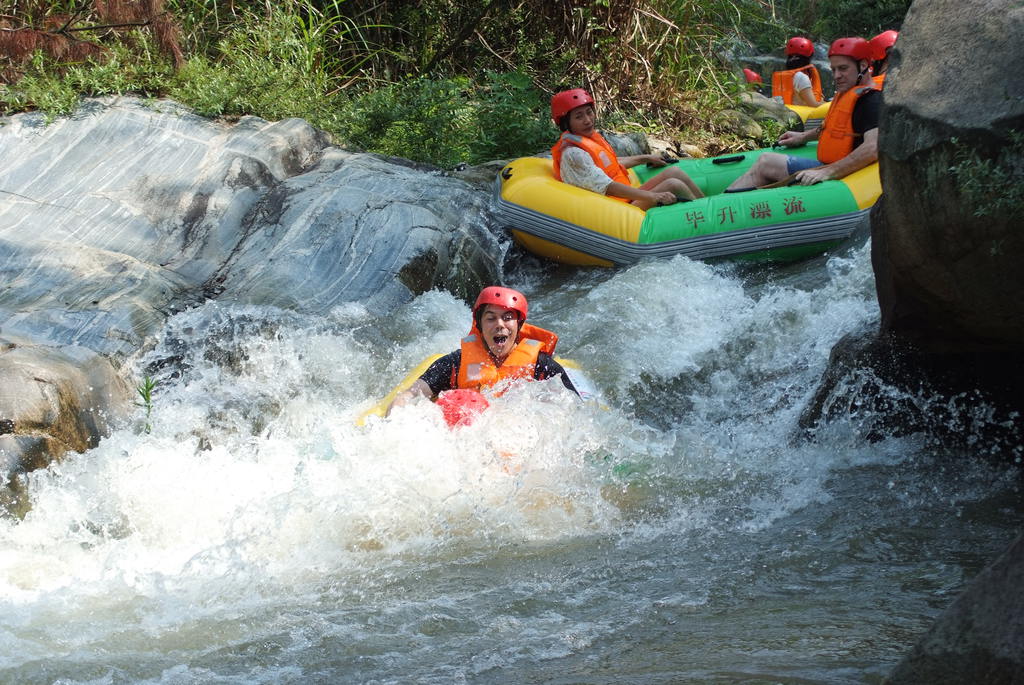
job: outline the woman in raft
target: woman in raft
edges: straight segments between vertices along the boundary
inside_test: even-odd
[[[658,155],[650,154],[618,158],[611,146],[595,128],[596,118],[595,101],[585,89],[573,89],[558,93],[551,99],[551,116],[563,134],[552,148],[554,173],[557,180],[621,200],[646,210],[656,205],[673,204],[677,199],[692,200],[705,196],[685,172],[676,167],[668,167],[638,187],[632,186],[627,169],[645,163],[653,167],[665,166],[666,162]]]
[[[478,390],[517,379],[543,380],[558,376],[565,388],[579,394],[561,365],[552,357],[558,338],[556,334],[526,323],[528,304],[524,294],[510,288],[491,286],[482,290],[473,306],[473,323],[469,334],[462,339],[460,348],[436,360],[408,389],[396,395],[386,413],[418,396],[436,398],[443,392],[456,389]]]
[[[786,69],[774,72],[772,76],[772,95],[782,97],[784,104],[789,104],[816,107],[823,101],[823,97],[820,76],[816,68],[809,62],[814,53],[814,45],[808,38],[798,36],[788,40],[785,47]]]

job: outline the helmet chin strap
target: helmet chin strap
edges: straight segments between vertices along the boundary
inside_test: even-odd
[[[866,74],[870,68],[870,62],[867,62],[865,67],[859,70],[857,78],[854,85],[860,85],[861,81]]]

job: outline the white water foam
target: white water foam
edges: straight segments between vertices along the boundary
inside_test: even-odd
[[[578,278],[563,291],[529,292],[533,322],[562,334],[560,353],[580,363],[604,394],[603,405],[578,403],[555,382],[519,385],[501,397],[473,425],[450,432],[435,405],[421,400],[358,428],[354,421],[425,356],[454,349],[470,323],[467,305],[446,293],[430,292],[382,320],[358,305],[346,305],[324,318],[210,304],[172,319],[160,344],[138,364],[158,379],[152,416],[105,439],[98,448],[31,476],[27,485],[34,506],[23,521],[0,520],[0,666],[8,673],[66,673],[83,682],[268,682],[309,677],[326,651],[347,656],[346,667],[367,663],[366,678],[386,681],[395,671],[424,682],[450,682],[601,649],[608,636],[672,611],[694,611],[714,601],[720,553],[833,496],[829,478],[851,469],[896,468],[919,447],[909,438],[870,447],[839,432],[825,445],[793,444],[795,422],[839,337],[876,317],[867,249],[828,263],[821,286],[810,290],[784,282],[751,285],[739,270],[676,259]],[[891,490],[913,504],[928,494],[894,475]],[[638,597],[635,588],[649,577],[655,584]],[[666,570],[685,562],[682,577]]]

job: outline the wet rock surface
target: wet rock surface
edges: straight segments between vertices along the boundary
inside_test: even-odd
[[[941,439],[970,441],[977,437],[971,417],[982,406],[991,413],[983,432],[1008,426],[1004,457],[1020,459],[1019,419],[1024,412],[1024,284],[1024,234],[1019,229],[1024,217],[1024,99],[1006,94],[1024,92],[1024,75],[1006,67],[1006,57],[1019,53],[1024,42],[1024,8],[1009,2],[982,2],[969,7],[946,0],[912,5],[895,50],[886,83],[880,130],[880,167],[884,194],[872,210],[872,258],[881,317],[880,331],[860,334],[865,340],[843,343],[815,401],[800,423],[805,428],[843,413],[840,408],[862,402],[886,404],[887,399],[843,379],[860,367],[869,369],[899,394],[934,395],[934,402],[907,402],[894,419],[907,432],[923,429],[941,434]],[[970,72],[980,88],[949,89],[947,74]],[[953,407],[939,418],[931,408],[945,396]],[[963,49],[947,50],[949,44],[963,45]]]
[[[885,109],[880,134],[880,161],[885,200],[874,217],[873,259],[878,287],[883,329],[914,340],[924,351],[983,349],[996,353],[1024,348],[1024,270],[1018,268],[1024,258],[1024,234],[1019,230],[1024,217],[1024,98],[1024,73],[1008,67],[1024,49],[1024,10],[1019,3],[989,1],[969,5],[942,0],[914,3],[895,49],[894,63],[884,91]],[[949,89],[949,73],[970,73],[978,88]]]
[[[1019,537],[1002,556],[979,574],[945,612],[885,682],[889,685],[937,685],[957,683],[985,683],[989,685],[1018,685],[1024,682],[1024,595],[1024,537]]]
[[[880,167],[884,194],[872,211],[872,257],[881,317],[880,330],[852,332],[833,349],[828,372],[799,424],[808,432],[837,419],[856,424],[860,416],[884,417],[885,425],[863,425],[865,436],[917,433],[942,444],[987,445],[994,453],[976,455],[1022,464],[1021,418],[1024,413],[1024,251],[1024,103],[1024,74],[1009,67],[1024,48],[1024,8],[1018,3],[994,1],[965,4],[945,0],[915,1],[903,26],[886,83],[880,130]],[[1020,590],[1024,577],[1024,543],[1019,538],[1000,559],[980,573],[886,681],[895,685],[950,683],[1024,683],[1024,604]],[[950,74],[970,74],[971,88],[950,88]]]
[[[0,334],[11,346],[0,359],[19,384],[4,380],[8,408],[0,413],[0,455],[5,477],[38,465],[68,449],[85,449],[129,411],[134,391],[126,369],[176,311],[210,300],[321,313],[346,302],[359,301],[386,311],[433,287],[450,287],[457,292],[497,279],[503,247],[487,226],[489,196],[473,185],[438,170],[371,154],[353,153],[331,145],[321,133],[299,119],[270,122],[250,116],[231,124],[198,117],[174,102],[112,98],[86,101],[75,115],[47,123],[39,113],[22,114],[0,121],[0,267]],[[99,395],[86,387],[102,365],[109,367]]]

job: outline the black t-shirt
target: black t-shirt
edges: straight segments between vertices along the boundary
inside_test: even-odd
[[[854,147],[861,143],[865,132],[878,127],[879,123],[881,103],[882,102],[881,91],[873,90],[861,95],[856,102],[852,115],[852,126],[857,136]]]
[[[444,391],[454,389],[456,385],[459,367],[461,363],[461,350],[456,350],[434,361],[420,377],[430,387],[431,393],[435,396]],[[551,355],[540,352],[534,370],[534,379],[543,380],[559,375],[563,384],[566,388],[579,395],[564,369]]]

